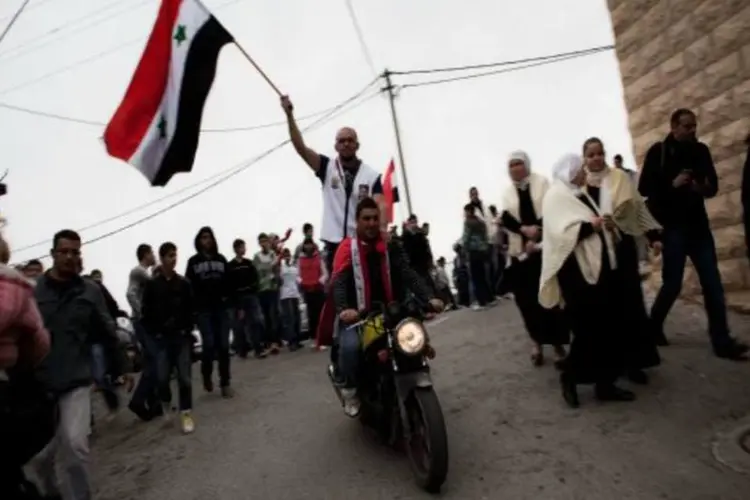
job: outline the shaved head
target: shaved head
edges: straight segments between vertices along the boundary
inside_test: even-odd
[[[356,154],[359,148],[358,136],[355,130],[350,127],[343,127],[337,132],[336,137],[335,149],[343,161],[348,161],[356,159]]]

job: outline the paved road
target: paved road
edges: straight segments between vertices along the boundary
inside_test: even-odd
[[[667,328],[675,344],[663,351],[665,364],[654,372],[652,386],[638,390],[637,403],[598,405],[587,390],[582,391],[583,405],[578,411],[566,408],[559,394],[553,367],[531,368],[519,317],[512,302],[482,312],[458,311],[431,330],[439,354],[433,365],[436,384],[446,416],[451,449],[450,473],[442,495],[443,499],[584,500],[623,499],[744,500],[750,497],[750,477],[730,470],[713,459],[710,446],[714,436],[750,411],[750,365],[717,360],[709,355],[703,315],[695,306],[680,305]],[[325,355],[306,351],[261,361],[236,362],[234,367],[237,398],[228,402],[196,390],[196,433],[186,437],[162,421],[142,425],[125,412],[100,429],[94,445],[94,478],[99,500],[185,500],[266,498],[276,500],[429,499],[413,484],[406,460],[370,442],[356,423],[344,418],[324,374]],[[743,338],[750,329],[750,320],[733,318],[733,326]]]

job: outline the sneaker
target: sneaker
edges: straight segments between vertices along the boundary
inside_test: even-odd
[[[181,429],[184,434],[189,434],[195,431],[195,427],[194,420],[193,420],[191,412],[188,410],[182,412],[180,417],[181,423]]]
[[[235,393],[231,386],[224,386],[222,387],[221,388],[221,394],[222,398],[226,399],[230,399],[234,397]]]
[[[485,308],[477,303],[473,303],[475,304],[472,304],[471,309],[474,311],[480,311],[484,309]]]
[[[361,405],[355,389],[341,389],[341,395],[344,402],[344,413],[351,418],[354,418],[358,416],[360,411]]]
[[[265,351],[261,351],[259,352],[255,352],[254,357],[257,359],[263,359],[267,358],[267,354]]]

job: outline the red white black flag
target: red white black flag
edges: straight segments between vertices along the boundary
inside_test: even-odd
[[[209,11],[197,0],[162,0],[158,16],[143,53],[124,97],[105,130],[104,140],[108,154],[134,165],[154,186],[164,186],[177,172],[191,172],[198,144],[204,105],[214,80],[219,52],[224,45],[233,42],[233,37]]]

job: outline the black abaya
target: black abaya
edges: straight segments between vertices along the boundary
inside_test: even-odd
[[[627,370],[639,370],[657,366],[662,362],[655,342],[650,319],[646,309],[639,270],[639,260],[635,237],[621,232],[621,239],[616,245],[617,270],[614,274],[617,282],[615,290],[617,295],[618,315],[625,327],[624,351]],[[600,188],[588,186],[588,193],[595,202],[599,202]],[[653,239],[656,234],[649,234],[649,239]]]
[[[562,362],[561,370],[576,384],[612,384],[625,370],[624,338],[626,332],[619,320],[622,316],[618,308],[618,276],[611,266],[604,236],[599,234],[602,244],[602,266],[598,282],[592,286],[585,280],[574,254],[569,255],[557,276],[565,306],[565,315],[573,333],[573,338],[567,358]],[[579,234],[579,241],[591,236],[595,232],[591,224],[586,223],[581,226]],[[579,197],[583,203],[592,208],[588,199]]]
[[[542,262],[541,251],[529,255],[525,261],[514,260],[506,275],[507,283],[514,295],[516,304],[521,314],[526,329],[533,342],[541,345],[548,345],[559,346],[570,343],[569,332],[561,311],[557,308],[550,310],[541,306],[538,299]],[[519,208],[520,222],[505,210],[502,215],[502,221],[506,229],[521,236],[523,246],[528,240],[521,232],[521,226],[528,225],[542,227],[542,219],[537,217],[530,194],[530,189],[523,190],[517,189],[519,201]]]

